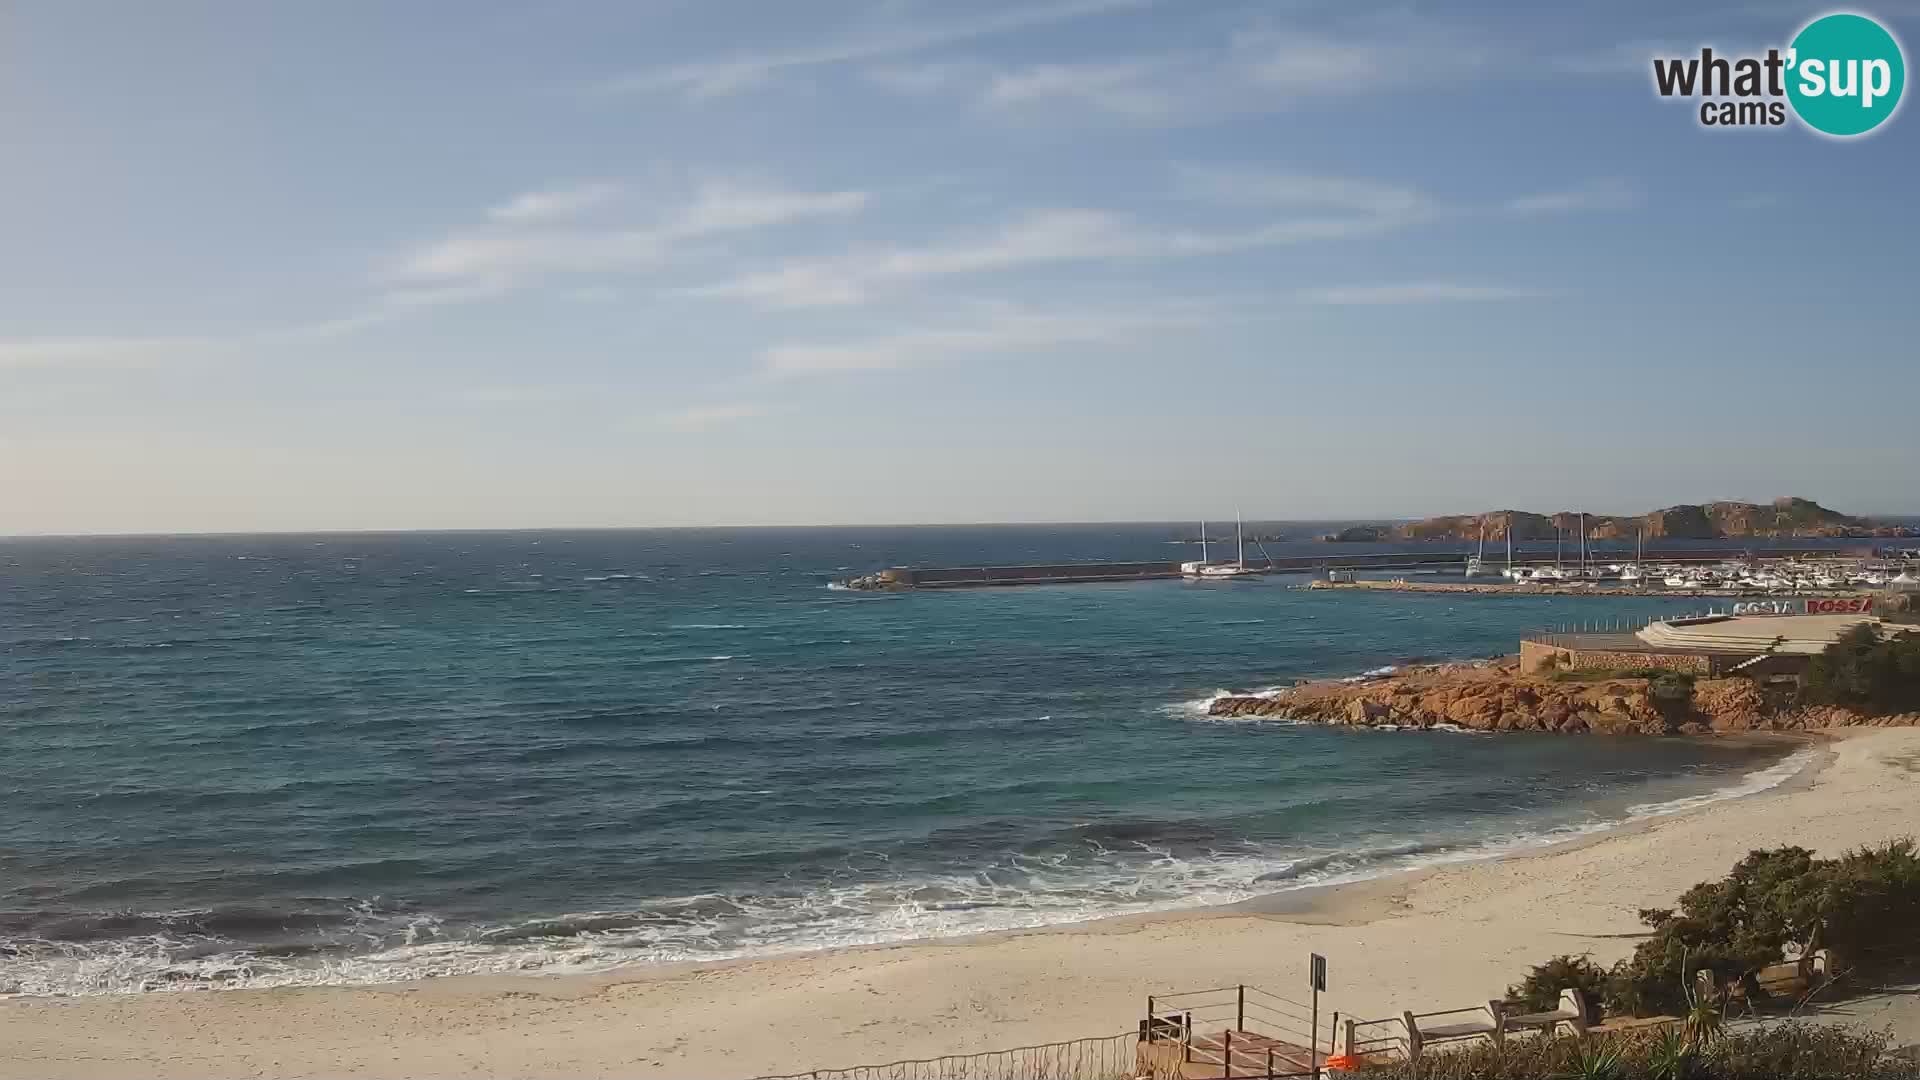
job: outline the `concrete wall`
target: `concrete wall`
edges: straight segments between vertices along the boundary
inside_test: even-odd
[[[1732,654],[1641,652],[1620,650],[1584,649],[1527,640],[1520,644],[1520,669],[1523,674],[1537,674],[1560,670],[1580,671],[1654,669],[1701,675],[1718,674],[1745,658]]]

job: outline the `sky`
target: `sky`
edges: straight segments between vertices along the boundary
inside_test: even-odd
[[[300,5],[19,0],[0,5],[0,534],[775,524],[1407,517],[1505,507],[1635,513],[1670,503],[1802,495],[1857,514],[1920,512],[1914,190],[1920,122],[1908,107],[1872,135],[1842,142],[1797,126],[1715,132],[1651,88],[1650,57],[1780,46],[1823,8],[1789,3],[1393,3],[1229,0],[850,0]],[[1920,42],[1920,3],[1855,9]]]

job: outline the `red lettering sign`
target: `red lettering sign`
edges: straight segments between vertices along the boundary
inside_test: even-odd
[[[1809,599],[1806,602],[1806,613],[1811,614],[1864,614],[1870,612],[1872,602],[1870,598],[1862,597],[1844,598]]]

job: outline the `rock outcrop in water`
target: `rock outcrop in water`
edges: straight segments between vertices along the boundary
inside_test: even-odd
[[[1271,717],[1333,725],[1375,727],[1452,728],[1483,731],[1665,735],[1701,735],[1719,732],[1801,731],[1860,726],[1920,726],[1920,713],[1871,718],[1842,708],[1798,708],[1746,678],[1702,679],[1693,682],[1691,700],[1658,697],[1646,679],[1629,677],[1568,680],[1521,675],[1511,662],[1425,666],[1378,678],[1304,683],[1291,689],[1216,698],[1208,708],[1211,715],[1226,717]]]

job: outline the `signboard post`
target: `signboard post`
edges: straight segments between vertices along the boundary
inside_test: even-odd
[[[1310,979],[1312,994],[1310,1037],[1308,1047],[1314,1080],[1319,1080],[1321,1073],[1320,1058],[1317,1049],[1318,1030],[1319,996],[1326,988],[1327,963],[1325,957],[1316,953],[1310,953]]]

